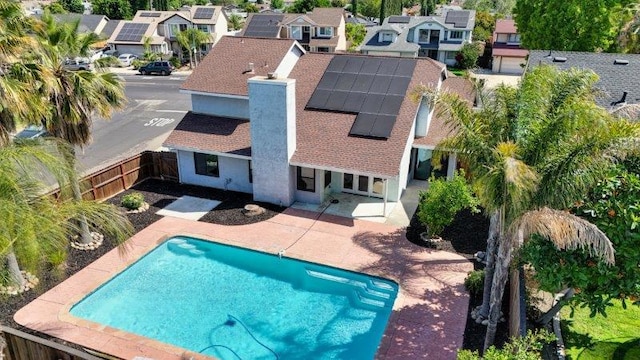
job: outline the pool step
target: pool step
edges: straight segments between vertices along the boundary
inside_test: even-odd
[[[306,269],[307,274],[312,277],[322,280],[343,285],[352,289],[349,293],[354,303],[358,304],[375,311],[385,307],[391,307],[396,297],[391,295],[395,293],[395,289],[390,285],[383,282],[373,280],[361,281],[350,279],[343,277],[314,270]]]
[[[172,252],[176,254],[190,256],[194,257],[198,257],[206,255],[206,251],[200,249],[195,245],[192,244],[185,240],[181,239],[172,239],[167,242],[167,248]]]

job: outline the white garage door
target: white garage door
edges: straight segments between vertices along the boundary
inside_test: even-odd
[[[519,65],[525,62],[525,60],[521,58],[505,57],[495,58],[493,66],[495,72],[513,74],[522,74],[524,69]]]

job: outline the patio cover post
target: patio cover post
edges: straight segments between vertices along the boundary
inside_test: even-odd
[[[384,195],[383,212],[382,216],[385,217],[386,215],[387,197],[388,188],[387,187],[387,183],[388,179],[384,179],[383,181],[384,191]]]

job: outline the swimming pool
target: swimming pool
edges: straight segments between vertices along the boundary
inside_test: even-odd
[[[188,237],[174,237],[164,242],[121,273],[76,304],[70,311],[72,315],[191,350],[223,359],[370,359],[374,357],[393,306],[398,290],[397,284],[391,281],[339,269]]]

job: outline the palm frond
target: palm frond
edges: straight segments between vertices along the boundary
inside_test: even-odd
[[[570,250],[583,249],[588,251],[590,255],[601,259],[611,266],[615,263],[615,251],[611,242],[605,234],[594,225],[585,220],[573,215],[568,212],[556,210],[544,207],[540,209],[527,212],[520,217],[512,226],[511,231],[522,231],[524,238],[529,238],[532,234],[537,234],[550,240],[558,250]]]

